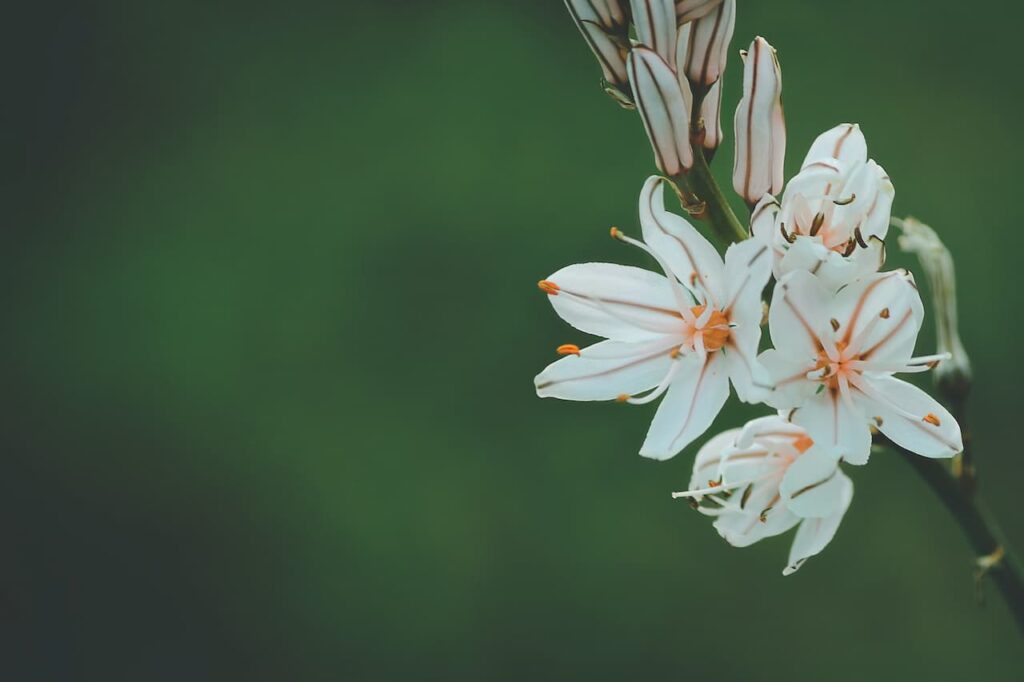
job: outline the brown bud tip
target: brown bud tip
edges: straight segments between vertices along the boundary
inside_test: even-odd
[[[558,285],[548,280],[542,280],[538,282],[538,286],[540,290],[550,295],[557,295],[559,291]]]
[[[580,356],[580,350],[578,346],[573,344],[564,344],[557,347],[556,352],[560,355],[573,355]]]

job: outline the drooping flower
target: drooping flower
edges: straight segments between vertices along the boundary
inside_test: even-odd
[[[805,429],[816,443],[855,465],[867,463],[871,444],[871,426],[878,429],[898,445],[931,458],[951,457],[962,450],[961,431],[954,417],[925,391],[892,376],[896,373],[926,371],[945,356],[911,357],[923,319],[923,306],[912,276],[907,271],[889,271],[858,279],[836,292],[811,272],[795,270],[776,284],[769,315],[769,328],[774,348],[759,356],[775,386],[764,401],[777,408],[790,410],[789,420]]]
[[[752,207],[766,193],[776,194],[782,189],[786,136],[781,94],[782,88],[781,71],[774,48],[764,38],[756,37],[744,57],[744,71],[743,94],[735,115],[736,144],[733,177],[734,190]]]
[[[752,420],[743,427],[726,431],[709,440],[697,454],[688,491],[672,494],[677,498],[689,498],[694,507],[704,514],[715,518],[714,527],[729,544],[738,547],[748,546],[764,538],[781,534],[799,525],[783,575],[792,574],[810,557],[821,552],[831,541],[852,499],[853,483],[840,469],[838,458],[815,445],[805,430],[777,415]]]
[[[600,64],[605,81],[619,87],[624,87],[628,83],[625,61],[628,50],[629,3],[624,0],[565,0],[566,5],[575,23]]]
[[[842,124],[820,135],[811,146],[799,173],[790,180],[785,190],[780,207],[772,196],[763,196],[754,211],[751,225],[754,235],[772,246],[774,257],[773,269],[777,279],[794,270],[807,270],[816,274],[829,286],[836,288],[849,281],[877,271],[884,261],[884,240],[888,231],[894,188],[883,168],[867,157],[867,145],[858,125]]]
[[[568,356],[548,366],[535,380],[538,396],[577,400],[615,400],[643,405],[663,397],[639,454],[660,460],[673,457],[709,427],[729,395],[730,379],[740,399],[749,402],[761,399],[766,376],[756,361],[762,312],[761,293],[770,273],[770,254],[764,244],[752,239],[730,246],[723,261],[712,245],[683,218],[664,209],[664,178],[652,175],[641,190],[639,210],[644,242],[631,239],[613,227],[613,237],[642,249],[656,259],[665,275],[634,267],[602,263],[569,265],[539,283],[559,315],[578,330],[608,339],[583,349],[568,344],[558,350]]]

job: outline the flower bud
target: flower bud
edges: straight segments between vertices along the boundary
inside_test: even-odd
[[[637,42],[657,53],[670,67],[674,69],[677,31],[676,13],[673,0],[630,0],[636,33]]]
[[[927,277],[933,298],[938,354],[950,356],[941,361],[935,369],[935,377],[940,386],[945,382],[963,391],[963,385],[971,380],[971,365],[958,331],[955,272],[953,260],[949,251],[932,228],[913,218],[892,221],[901,228],[902,233],[898,239],[900,247],[906,252],[916,254]]]
[[[665,175],[676,176],[693,165],[693,153],[689,138],[689,93],[685,81],[681,84],[675,73],[664,59],[651,49],[637,47],[632,50],[627,61],[627,69],[637,106],[654,152],[656,165]]]
[[[735,116],[736,147],[733,180],[734,189],[752,206],[766,193],[778,194],[783,185],[783,167],[785,151],[785,128],[781,96],[781,70],[773,47],[761,37],[756,37],[744,58],[744,73],[743,94]]]
[[[628,78],[626,73],[625,60],[629,48],[628,35],[629,12],[623,0],[565,0],[565,4],[586,41],[600,64],[605,80],[610,84],[621,87],[626,85]]]
[[[687,22],[697,19],[704,16],[721,4],[722,0],[679,0],[675,3],[676,7],[677,22],[680,26]]]
[[[702,103],[701,110],[701,117],[703,121],[705,132],[702,142],[703,148],[709,152],[715,150],[722,143],[724,136],[721,120],[721,113],[722,95],[721,80],[717,80],[710,88]],[[706,154],[706,156],[710,162],[710,155]]]
[[[723,0],[707,14],[678,28],[676,62],[677,70],[688,78],[695,91],[709,86],[718,81],[725,67],[729,44],[732,38],[735,22],[735,0]]]

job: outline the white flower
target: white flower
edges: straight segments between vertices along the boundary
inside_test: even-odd
[[[779,208],[772,197],[764,196],[754,211],[751,223],[753,234],[771,244],[774,255],[774,271],[777,279],[794,270],[808,270],[815,273],[833,288],[878,270],[884,260],[884,239],[888,231],[894,189],[884,170],[872,160],[868,160],[865,138],[856,124],[843,124],[824,133],[815,140],[799,172],[787,185]]]
[[[735,0],[725,0],[708,13],[693,21],[680,26],[678,32],[676,54],[676,66],[679,73],[686,76],[694,87],[695,92],[698,88],[711,86],[719,80],[725,68],[729,46],[733,33],[735,21]]]
[[[628,44],[627,40],[629,17],[628,3],[623,0],[565,0],[566,5],[576,24],[600,64],[605,80],[617,86],[625,86],[627,82],[625,61]]]
[[[690,108],[691,96],[686,78],[679,78],[670,65],[658,53],[644,47],[636,47],[630,53],[627,60],[627,72],[634,94],[635,102],[654,152],[656,165],[660,171],[671,176],[676,176],[692,167],[694,160],[690,139]]]
[[[639,454],[660,460],[672,457],[709,428],[729,394],[730,378],[740,399],[750,402],[761,398],[767,377],[756,361],[762,313],[761,293],[770,274],[770,255],[766,246],[754,239],[731,245],[723,261],[712,245],[683,218],[667,211],[663,205],[664,178],[652,175],[642,188],[639,210],[644,242],[630,239],[613,227],[613,236],[646,251],[659,263],[666,276],[638,268],[604,263],[589,263],[567,266],[539,283],[559,315],[576,329],[608,339],[581,350],[568,344],[558,350],[568,356],[548,366],[535,380],[538,396],[577,400],[618,400],[635,404],[649,403],[664,395]]]
[[[782,189],[786,136],[781,96],[781,72],[774,48],[764,38],[756,37],[744,57],[743,95],[735,114],[735,128],[736,142],[733,181],[734,190],[752,207],[766,193],[776,194]]]
[[[778,416],[770,416],[749,421],[742,429],[731,429],[710,439],[697,454],[688,491],[672,496],[689,498],[696,509],[715,518],[714,527],[729,544],[738,547],[748,546],[764,538],[781,534],[799,525],[783,575],[796,572],[806,559],[821,552],[831,541],[852,499],[853,483],[839,468],[838,459],[814,445],[813,441],[803,429]]]
[[[878,273],[853,282],[835,292],[814,274],[797,270],[776,283],[769,315],[769,327],[774,350],[765,351],[760,358],[776,386],[765,401],[776,408],[792,408],[789,419],[806,430],[816,443],[853,464],[866,464],[870,450],[872,425],[905,449],[933,458],[951,457],[962,450],[961,430],[952,415],[924,391],[891,375],[898,372],[925,372],[945,356],[911,357],[923,319],[923,306],[912,276],[904,270]]]

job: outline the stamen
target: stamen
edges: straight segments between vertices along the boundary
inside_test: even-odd
[[[843,206],[848,205],[853,202],[856,198],[856,194],[852,192],[851,196],[845,199],[841,199],[833,200],[833,203],[838,206]]]
[[[619,396],[621,402],[627,402],[633,405],[640,405],[647,404],[657,399],[666,392],[671,385],[683,363],[673,362],[669,370],[658,385],[644,396],[638,397],[627,396],[625,400],[621,400],[622,396]]]
[[[838,332],[840,327],[840,324],[838,320],[834,318],[830,319],[830,323],[832,327],[834,332]]]
[[[940,419],[933,413],[927,413],[922,419],[924,421],[937,427],[941,425]]]
[[[879,315],[882,319],[889,319],[891,313],[889,308],[883,308]]]
[[[864,249],[868,249],[868,246],[864,239],[861,233],[860,227],[859,226],[854,229],[854,238],[857,243],[860,247]]]
[[[560,355],[573,355],[580,356],[580,350],[578,346],[574,344],[562,344],[556,349],[556,353]]]
[[[785,223],[780,223],[780,231],[783,237],[789,244],[793,244],[796,240],[796,235],[791,235],[787,232],[785,227]]]
[[[809,236],[813,237],[817,236],[824,223],[825,218],[825,214],[823,212],[819,212],[814,216],[809,232]]]
[[[656,251],[641,241],[630,238],[616,227],[612,227],[610,233],[612,237],[622,242],[639,248],[652,257],[659,265],[668,281],[679,308],[687,322],[692,322],[689,308],[693,301],[697,300],[696,292],[685,290],[668,265]]]
[[[548,294],[553,296],[558,294],[560,290],[559,286],[553,282],[548,280],[542,280],[538,282],[538,286],[540,290]]]

